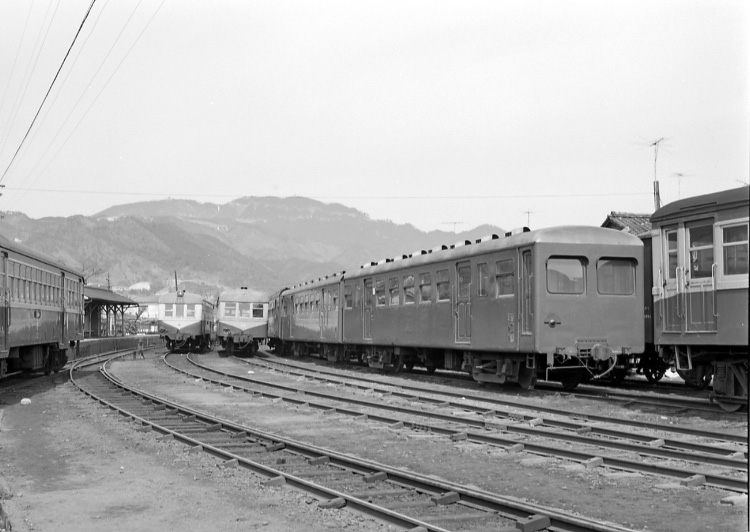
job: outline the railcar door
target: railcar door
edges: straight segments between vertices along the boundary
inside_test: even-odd
[[[326,289],[322,289],[321,304],[319,307],[319,337],[322,341],[325,336],[325,331],[328,326],[328,317],[330,294]]]
[[[363,310],[363,340],[372,340],[372,324],[374,301],[373,278],[364,279]]]
[[[455,288],[454,307],[455,337],[456,343],[462,343],[466,344],[471,342],[471,283],[472,279],[471,266],[469,261],[456,264],[456,276],[457,280]]]
[[[661,280],[664,291],[661,305],[663,318],[664,332],[679,332],[683,331],[684,315],[684,304],[681,290],[684,286],[684,269],[679,258],[681,255],[679,249],[678,230],[676,227],[668,229],[663,232],[664,249],[662,250],[663,264],[661,274],[664,278]]]
[[[293,333],[294,327],[293,323],[296,317],[297,309],[295,301],[295,296],[291,296],[288,298],[289,304],[288,314],[288,318],[289,319],[285,320],[288,327],[287,338],[292,339],[294,338]]]
[[[0,287],[2,298],[0,305],[0,356],[8,350],[8,339],[9,311],[10,313],[9,304],[9,294],[10,290],[7,273],[8,269],[8,254],[4,252],[0,258]],[[0,377],[4,374],[6,359],[2,357],[0,369]]]
[[[534,273],[532,252],[531,248],[521,251],[520,261],[519,298],[519,335],[518,340],[519,349],[526,352],[532,351],[534,346],[533,337],[533,318],[534,314],[533,301]]]
[[[717,327],[715,300],[715,277],[717,265],[714,256],[714,245],[713,220],[701,220],[686,225],[687,263],[685,279],[686,314],[686,332],[717,332]]]

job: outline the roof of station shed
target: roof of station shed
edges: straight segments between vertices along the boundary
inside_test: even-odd
[[[84,296],[87,303],[90,301],[102,304],[129,306],[138,306],[140,304],[126,297],[106,289],[86,286],[84,288]]]

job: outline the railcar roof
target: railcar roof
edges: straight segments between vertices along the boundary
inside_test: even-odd
[[[687,198],[670,203],[655,212],[651,218],[651,222],[654,223],[669,219],[679,218],[695,214],[708,213],[740,206],[750,204],[750,186],[744,186],[733,189]]]
[[[74,274],[80,277],[84,276],[82,272],[68,266],[64,262],[19,243],[12,242],[7,238],[0,234],[0,247],[5,248],[38,261]]]
[[[192,304],[199,304],[205,301],[208,302],[203,296],[188,292],[183,292],[183,296],[179,297],[177,292],[171,292],[166,294],[162,294],[158,299],[158,304],[169,303]]]
[[[236,289],[234,290],[227,290],[222,292],[219,297],[219,301],[244,302],[267,302],[269,298],[268,294],[264,292],[250,289]]]
[[[437,250],[427,254],[415,255],[411,257],[390,262],[366,266],[344,277],[349,278],[355,278],[393,270],[451,260],[457,260],[495,251],[511,249],[543,243],[615,245],[627,245],[638,247],[643,245],[641,240],[637,237],[628,233],[611,229],[589,226],[562,226],[532,231],[458,247],[451,249]]]

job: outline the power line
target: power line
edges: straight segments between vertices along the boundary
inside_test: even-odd
[[[65,63],[89,15],[96,0],[91,0],[90,5],[66,53],[38,109],[26,132],[12,158],[5,170],[0,178],[0,183],[3,181],[24,144],[40,113]]]

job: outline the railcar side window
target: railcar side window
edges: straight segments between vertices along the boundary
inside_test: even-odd
[[[376,306],[380,307],[386,305],[385,280],[383,279],[376,279],[375,286]]]
[[[599,293],[605,295],[632,295],[635,291],[635,268],[636,262],[631,259],[600,259],[597,263],[597,288]]]
[[[403,277],[404,299],[404,304],[415,304],[415,284],[413,275],[407,275]]]
[[[513,259],[506,259],[502,260],[496,261],[495,266],[496,276],[495,274],[496,282],[496,297],[504,296],[513,294],[513,284],[514,276]]]
[[[353,308],[353,304],[352,285],[344,285],[344,308],[349,309]]]
[[[437,278],[436,282],[437,290],[437,300],[439,301],[450,300],[450,289],[449,270],[439,270],[437,273]]]
[[[389,279],[389,305],[396,306],[400,304],[400,294],[399,279],[396,277]]]
[[[420,303],[432,303],[432,290],[431,277],[430,273],[424,273],[419,275]]]
[[[361,306],[362,294],[362,285],[358,284],[357,284],[355,288],[354,301],[354,306],[358,308]]]
[[[583,260],[579,258],[569,257],[550,257],[547,262],[547,288],[549,293],[558,294],[580,294],[584,293],[585,287],[585,277]]]
[[[665,232],[667,250],[666,248],[668,265],[666,275],[666,279],[676,279],[676,270],[678,266],[678,255],[677,230],[669,230]]]
[[[713,224],[705,224],[689,227],[689,246],[690,268],[690,275],[692,279],[709,278],[712,276],[712,266],[714,262],[713,235]]]
[[[487,263],[481,263],[477,265],[478,287],[478,296],[483,297],[488,296],[489,292],[489,272]]]
[[[732,226],[723,228],[723,275],[737,275],[749,273],[748,252],[748,224]]]

